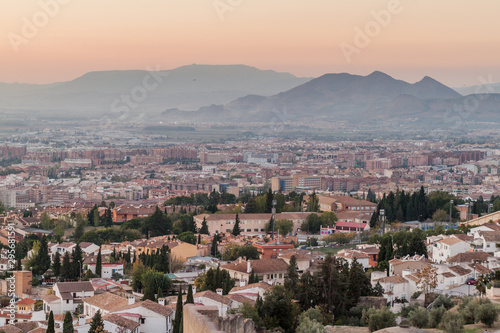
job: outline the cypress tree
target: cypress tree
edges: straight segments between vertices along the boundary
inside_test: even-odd
[[[59,251],[58,253],[57,251],[54,257],[54,261],[52,265],[52,268],[56,277],[60,277],[59,276],[61,272],[61,259]]]
[[[183,310],[182,293],[182,289],[180,285],[177,301],[176,307],[175,318],[173,324],[173,333],[182,333],[183,331]]]
[[[163,293],[161,287],[158,287],[157,296],[157,301],[161,298],[163,298]]]
[[[102,277],[102,263],[101,248],[99,248],[99,251],[97,256],[96,267],[96,271],[95,271],[97,276]]]
[[[188,290],[186,304],[194,304],[193,291],[192,287],[193,286],[189,285]]]
[[[74,249],[72,255],[71,270],[72,268],[72,277],[77,280],[80,276],[80,271],[84,268],[81,266],[83,261],[82,256],[82,251],[79,245],[77,244]]]
[[[72,269],[71,265],[69,252],[66,252],[63,258],[61,269],[61,274],[60,274],[63,279],[71,279],[72,277]]]
[[[269,188],[268,192],[266,195],[266,203],[265,210],[266,208],[266,213],[271,213],[272,211],[272,207],[273,207],[272,203],[274,198],[273,193],[271,188]]]
[[[48,319],[48,326],[46,332],[47,333],[55,333],[55,329],[54,316],[52,311],[51,310]]]
[[[237,212],[235,220],[235,224],[233,228],[232,233],[235,236],[237,236],[241,234],[240,221],[238,213]]]
[[[208,225],[206,219],[206,217],[204,217],[203,220],[202,225],[199,231],[200,234],[207,234],[208,236],[209,232]]]
[[[64,318],[63,329],[63,333],[74,333],[73,320],[71,313],[68,311],[67,311]]]
[[[296,262],[296,258],[295,256],[291,256],[289,266],[288,264],[287,271],[284,283],[285,288],[295,294],[296,291],[298,287],[299,278],[298,273],[298,267]]]
[[[104,332],[104,325],[101,314],[100,310],[98,310],[93,317],[92,320],[88,333],[100,333]]]

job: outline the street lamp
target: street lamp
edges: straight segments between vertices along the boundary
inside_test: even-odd
[[[275,218],[276,208],[275,207],[277,203],[277,200],[273,200],[272,203],[272,238],[274,241],[274,232],[275,222]]]
[[[384,209],[380,209],[380,215],[382,222],[382,227],[381,234],[382,236],[385,232],[385,211]]]
[[[450,217],[449,215],[450,221],[450,225],[452,221],[452,209],[454,202],[454,200],[450,200]]]

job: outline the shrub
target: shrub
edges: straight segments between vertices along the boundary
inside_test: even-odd
[[[395,315],[391,312],[389,308],[385,307],[380,309],[377,309],[372,307],[372,308],[363,311],[362,321],[366,323],[368,327],[371,332],[382,329],[387,327],[391,327],[396,326]]]
[[[476,308],[475,317],[476,321],[480,321],[488,327],[492,327],[498,316],[498,312],[496,307],[495,306],[495,305],[490,302],[491,303],[485,303]]]
[[[486,298],[477,297],[475,298],[465,298],[459,306],[459,311],[466,325],[467,324],[472,324],[480,320],[477,317],[477,310],[481,305],[492,302]]]
[[[464,325],[464,321],[461,314],[457,312],[447,311],[443,316],[441,326],[445,333],[461,333],[464,331],[463,327]]]
[[[419,306],[418,304],[411,304],[413,305],[403,306],[400,313],[402,317],[407,318],[409,318],[408,317],[410,313],[420,307]]]
[[[435,300],[433,303],[432,307],[439,307],[444,306],[447,310],[452,308],[454,306],[453,303],[452,299],[445,295],[439,295]]]
[[[415,310],[411,311],[408,318],[412,326],[419,328],[427,327],[427,326],[429,322],[429,314],[425,308],[421,307],[420,307]]]
[[[446,308],[443,306],[439,306],[441,307],[433,307],[430,312],[429,315],[429,327],[432,328],[437,328],[441,322],[443,316],[446,312]]]

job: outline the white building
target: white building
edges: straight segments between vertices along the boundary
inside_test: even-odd
[[[453,237],[448,237],[438,241],[434,245],[432,255],[434,262],[439,263],[446,261],[449,258],[455,255],[470,250],[470,244],[457,238]]]
[[[53,311],[54,314],[65,314],[67,311],[74,312],[78,304],[86,297],[90,297],[94,296],[94,289],[90,282],[57,282],[53,288],[53,294],[43,297],[44,302],[43,307],[45,312]]]

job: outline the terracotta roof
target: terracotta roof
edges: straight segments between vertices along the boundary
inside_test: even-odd
[[[500,225],[499,225],[495,223],[488,223],[481,225],[484,227],[486,227],[494,231],[500,231]]]
[[[474,238],[473,236],[469,236],[465,234],[455,234],[450,237],[454,237],[466,242],[471,243]]]
[[[84,302],[109,312],[113,312],[114,309],[118,309],[129,304],[127,299],[108,292],[106,292],[92,297],[84,298]]]
[[[469,252],[466,252],[460,253],[447,259],[446,261],[450,263],[469,262],[473,262],[474,260],[484,262],[488,261],[488,258],[492,257],[492,255],[481,251],[475,252],[467,251]]]
[[[54,295],[47,295],[42,297],[43,301],[47,303],[52,303],[52,302],[60,300],[60,298]]]
[[[253,306],[256,302],[253,300],[243,295],[237,294],[227,294],[229,295],[225,295],[225,297],[230,299],[236,302],[241,303],[248,303]]]
[[[21,300],[16,303],[16,305],[30,305],[36,303],[35,301],[29,298],[25,298]]]
[[[103,317],[103,320],[110,322],[120,327],[122,327],[132,331],[141,325],[139,323],[129,319],[123,317],[117,314],[110,314]]]
[[[408,279],[409,279],[417,283],[421,280],[415,276],[410,274],[411,275],[406,275],[405,278]]]
[[[272,288],[272,286],[267,283],[263,282],[257,282],[259,283],[254,283],[246,285],[247,286],[233,287],[230,291],[230,293],[235,293],[233,292],[241,291],[253,288],[260,288],[266,290],[268,290]]]
[[[490,270],[486,267],[478,263],[474,263],[476,264],[471,264],[467,265],[472,269],[475,269],[475,271],[480,273],[482,274],[486,274],[490,272]]]
[[[38,324],[37,322],[32,322],[19,322],[13,325],[18,328],[19,328],[24,332],[32,332],[32,330],[37,329],[39,325]],[[45,332],[45,330],[42,331]]]
[[[450,272],[449,272],[442,273],[443,276],[448,278],[455,277],[455,274],[454,274]]]
[[[399,275],[394,275],[396,276],[392,276],[384,277],[379,279],[373,280],[382,283],[406,283],[408,282],[406,279]]]
[[[259,260],[249,260],[250,264],[250,269],[253,269],[256,274],[260,274],[286,271],[289,265],[282,259],[261,259]],[[240,262],[236,261],[229,264],[220,266],[223,269],[232,270],[244,273],[247,273],[247,261]]]
[[[6,332],[7,333],[18,333],[23,331],[21,329],[14,326],[10,324],[9,325],[3,326],[0,327],[0,330],[2,330]]]
[[[318,257],[318,255],[314,255],[311,251],[305,250],[296,249],[292,249],[280,253],[278,257],[286,259],[291,259],[292,256],[295,256],[296,260],[310,260],[314,259]]]
[[[133,309],[138,307],[142,307],[149,310],[157,313],[162,315],[166,317],[172,314],[173,311],[170,308],[160,305],[159,304],[149,300],[145,300],[147,301],[143,301],[137,302],[133,304],[127,305],[119,309],[117,309],[113,310],[116,312],[121,312],[125,310]]]
[[[452,266],[448,267],[452,272],[457,274],[457,275],[461,276],[469,274],[469,273],[473,271],[471,269],[467,269],[457,265],[458,266]]]
[[[463,241],[459,239],[454,237],[448,237],[443,239],[437,242],[439,243],[443,243],[450,246],[459,243]]]
[[[338,257],[346,259],[350,259],[354,258],[359,259],[368,258],[370,257],[366,254],[359,251],[353,250],[344,250],[341,252],[337,253],[336,257]]]
[[[479,231],[478,234],[483,237],[484,237],[485,241],[492,242],[500,242],[500,231]]]
[[[203,291],[195,294],[193,296],[194,299],[202,297],[210,299],[223,304],[229,305],[233,302],[232,301],[231,299],[212,291],[208,290],[207,291]]]

